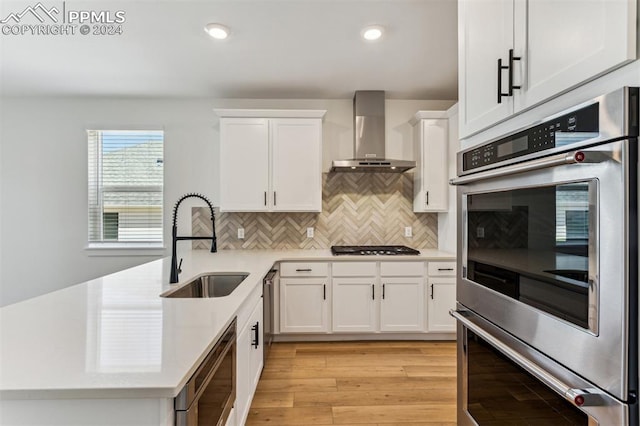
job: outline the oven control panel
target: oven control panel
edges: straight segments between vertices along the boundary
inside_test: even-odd
[[[571,112],[509,136],[486,144],[464,153],[462,165],[465,172],[544,150],[551,149],[598,137],[599,133],[599,104],[595,103],[581,109]]]

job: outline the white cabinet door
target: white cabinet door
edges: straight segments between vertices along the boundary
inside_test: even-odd
[[[447,157],[448,147],[448,119],[422,119],[415,130],[420,136],[416,142],[420,157],[419,168],[414,174],[414,212],[438,212],[447,211],[448,205],[448,161]]]
[[[250,338],[249,361],[248,367],[249,373],[249,387],[251,399],[253,398],[263,367],[264,360],[263,355],[264,346],[263,345],[263,309],[262,298],[261,298],[249,321]]]
[[[272,191],[270,195],[270,202],[274,211],[322,211],[321,160],[322,123],[320,119],[271,119],[270,127],[272,146]]]
[[[263,366],[263,344],[262,340],[263,312],[262,298],[260,298],[237,338],[236,359],[236,400],[234,408],[237,424],[242,425],[245,423]]]
[[[236,424],[240,425],[244,424],[250,405],[250,395],[249,386],[250,380],[249,361],[251,346],[251,340],[252,334],[250,324],[246,323],[244,328],[240,331],[237,337],[236,360],[236,400],[234,404],[234,408],[236,420]]]
[[[356,278],[333,278],[332,283],[332,325],[333,332],[372,332],[377,330],[377,298],[381,297],[376,288],[376,279],[373,275],[372,277]]]
[[[456,328],[455,319],[449,315],[449,311],[455,308],[456,300],[456,278],[433,278],[429,278],[428,315],[428,332],[455,332]]]
[[[269,141],[268,120],[257,118],[222,118],[220,122],[220,207],[222,211],[266,211],[269,186]]]
[[[508,65],[508,52],[513,46],[513,0],[463,0],[458,3],[459,13],[459,98],[460,102],[459,117],[459,135],[461,139],[508,117],[513,111],[513,97],[503,97],[502,102],[498,104],[498,59],[502,59],[504,66]],[[502,91],[506,93],[508,89],[508,73],[504,69],[501,75]]]
[[[516,63],[515,73],[526,77],[521,83],[523,89],[515,92],[515,111],[522,110],[569,90],[581,83],[599,76],[636,58],[636,0],[595,0],[580,2],[573,0],[531,0],[516,2],[515,17],[515,54],[522,57],[522,61]]]
[[[327,278],[280,278],[280,332],[285,333],[329,332],[328,318],[329,300],[331,296]]]
[[[424,277],[381,277],[382,289],[382,296],[380,312],[380,331],[386,331],[402,332],[407,331],[424,331]]]

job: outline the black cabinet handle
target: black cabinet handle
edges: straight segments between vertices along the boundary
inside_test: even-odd
[[[385,284],[383,284],[382,287],[382,299],[385,299]]]
[[[508,68],[509,70],[508,74],[509,78],[509,96],[513,96],[513,90],[516,89],[521,89],[521,86],[516,86],[513,84],[514,76],[514,61],[520,61],[522,57],[518,57],[514,56],[514,49],[509,49],[509,64]]]
[[[375,286],[376,285],[372,284],[372,300],[375,300]]]
[[[251,345],[256,349],[259,347],[259,322],[256,322],[256,324],[252,326],[252,330],[254,333],[254,338],[252,341]]]
[[[264,191],[264,204],[266,207],[267,203],[267,191]]]
[[[438,268],[438,271],[452,271],[455,269],[451,268]]]
[[[429,205],[429,191],[426,191],[426,205]]]
[[[434,297],[434,285],[432,284],[430,285],[431,289],[430,297],[433,301]]]
[[[509,96],[511,95],[507,92],[508,93],[503,93],[502,90],[502,70],[506,69],[510,69],[509,68],[508,66],[503,66],[502,63],[502,58],[498,59],[497,76],[497,102],[499,105],[502,101],[502,97]]]
[[[323,300],[326,300],[326,284],[323,284]]]
[[[276,202],[276,191],[274,191],[273,196],[273,201],[275,207],[277,203]]]
[[[313,270],[310,268],[300,268],[302,269],[297,269],[294,271],[299,272],[310,272]]]

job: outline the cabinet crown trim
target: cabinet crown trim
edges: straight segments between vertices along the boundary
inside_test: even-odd
[[[425,119],[440,119],[445,118],[445,119],[449,117],[446,111],[421,110],[416,112],[416,114],[408,121],[412,125],[416,125],[420,120]]]
[[[304,118],[324,118],[327,110],[309,110],[279,109],[214,109],[215,114],[222,118]]]

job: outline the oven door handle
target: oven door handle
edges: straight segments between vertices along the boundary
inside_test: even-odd
[[[572,152],[559,154],[525,163],[516,164],[467,176],[450,179],[450,184],[455,185],[461,185],[478,181],[521,173],[563,165],[573,164],[594,163],[599,163],[611,159],[611,156],[604,152],[596,151],[574,151]]]
[[[474,315],[467,310],[455,310],[453,309],[448,312],[464,326],[496,348],[546,385],[555,391],[577,407],[590,406],[605,405],[606,401],[603,399],[600,391],[596,389],[576,389],[572,388],[560,380],[551,375],[536,364],[525,358],[516,351],[500,340],[477,325],[471,320],[466,315]]]

